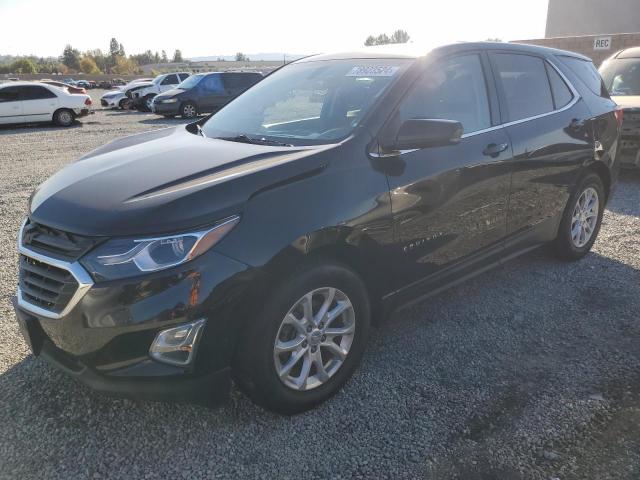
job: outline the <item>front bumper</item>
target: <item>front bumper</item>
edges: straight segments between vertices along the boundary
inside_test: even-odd
[[[221,403],[227,396],[230,384],[229,371],[241,325],[242,301],[255,275],[246,265],[211,251],[182,266],[134,279],[95,283],[66,315],[60,318],[47,318],[14,301],[17,319],[25,338],[35,355],[40,355],[58,368],[94,389],[107,394],[153,400],[186,401],[204,404]],[[149,357],[149,348],[158,331],[199,318],[207,319],[194,360],[189,366],[181,367],[158,362]]]
[[[78,108],[74,109],[75,116],[78,118],[90,115],[90,114],[94,114],[96,112],[92,109],[88,108]]]
[[[169,103],[164,103],[154,102],[153,105],[152,111],[157,114],[164,115],[177,115],[180,113],[180,109],[179,102]]]

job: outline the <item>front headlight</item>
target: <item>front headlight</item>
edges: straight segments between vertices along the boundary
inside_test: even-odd
[[[175,103],[177,102],[177,98],[170,98],[168,99],[160,100],[159,103],[167,104],[168,103]]]
[[[85,256],[81,261],[96,280],[111,280],[130,277],[150,272],[166,269],[189,261],[204,253],[221,240],[239,221],[239,216],[233,216],[218,223],[211,228],[169,236],[138,239],[114,239],[106,242]]]

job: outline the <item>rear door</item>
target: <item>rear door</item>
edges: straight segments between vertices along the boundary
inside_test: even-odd
[[[59,100],[57,95],[49,89],[39,85],[19,86],[20,98],[22,101],[23,114],[25,122],[36,121],[52,121],[54,111],[59,107]]]
[[[513,172],[508,217],[508,233],[511,241],[507,243],[508,252],[555,238],[558,224],[582,165],[593,158],[592,136],[589,125],[590,112],[576,91],[552,60],[539,56],[504,51],[490,54],[496,80],[506,129],[513,147]]]
[[[511,149],[506,131],[498,125],[497,99],[485,54],[473,52],[439,60],[427,67],[391,117],[391,123],[399,126],[404,120],[422,118],[435,118],[461,121],[464,129],[463,139],[457,144],[401,152],[387,161],[394,163],[394,173],[388,175],[391,196],[396,248],[398,255],[398,285],[406,287],[418,282],[424,286],[430,283],[420,281],[426,278],[441,279],[462,275],[465,268],[482,261],[495,262],[502,252],[502,241],[506,233],[506,219],[510,172]]]
[[[0,124],[19,123],[23,121],[22,110],[22,103],[19,97],[18,86],[9,86],[4,88],[0,88]]]

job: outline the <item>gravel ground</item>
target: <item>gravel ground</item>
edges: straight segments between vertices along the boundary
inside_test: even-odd
[[[235,390],[228,406],[215,410],[193,406],[105,399],[29,355],[19,334],[10,305],[16,282],[15,236],[31,190],[52,173],[89,150],[119,136],[176,123],[147,114],[100,111],[70,129],[47,127],[0,128],[0,240],[5,246],[0,255],[0,478],[386,478],[420,478],[476,480],[557,479],[640,479],[640,247],[637,240],[640,229],[640,174],[624,174],[606,213],[603,227],[592,254],[577,264],[558,263],[543,248],[399,313],[374,333],[361,368],[339,395],[310,413],[288,418],[264,412]]]

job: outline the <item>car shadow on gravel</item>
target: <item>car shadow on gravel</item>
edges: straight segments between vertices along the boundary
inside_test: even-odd
[[[45,132],[71,130],[81,128],[85,122],[76,120],[73,124],[67,127],[63,127],[52,124],[43,123],[35,124],[5,125],[0,125],[0,136],[7,135],[25,133],[32,133]]]
[[[544,250],[538,250],[429,299],[395,313],[374,332],[360,369],[338,395],[309,413],[284,418],[258,409],[234,389],[230,403],[219,409],[107,398],[95,393],[30,355],[0,375],[0,476],[52,478],[144,477],[146,473],[158,478],[179,477],[181,473],[229,478],[270,478],[292,476],[362,478],[423,478],[479,480],[521,480],[533,478],[599,478],[632,479],[629,468],[640,449],[640,435],[636,428],[620,428],[627,421],[640,424],[629,412],[640,409],[639,349],[640,270],[594,252],[578,263],[563,263],[552,260]],[[610,467],[610,476],[599,476],[598,464]],[[596,448],[615,436],[616,443],[606,448]]]

